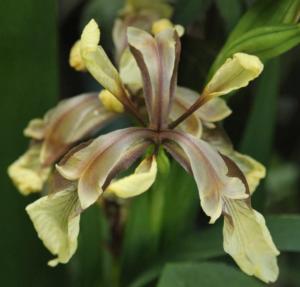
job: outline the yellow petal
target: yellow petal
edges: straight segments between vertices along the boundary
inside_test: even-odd
[[[141,76],[141,73],[138,67],[135,59],[129,50],[130,49],[126,49],[123,53],[120,60],[120,66],[119,68],[120,72],[120,76],[125,86],[127,87],[134,93],[143,88],[143,84]]]
[[[73,46],[72,46],[69,57],[69,63],[71,67],[78,71],[85,71],[86,69],[85,64],[81,56],[81,43],[79,39],[78,42],[77,40]]]
[[[225,215],[223,232],[224,238],[224,250],[233,257],[233,258],[242,270],[249,275],[255,276],[265,282],[273,282],[277,279],[279,271],[278,269],[276,256],[278,256],[279,252],[273,242],[270,234],[265,224],[265,221],[262,215],[249,207],[245,201],[237,200],[227,200],[225,209],[229,215]]]
[[[80,48],[81,52],[81,56],[87,69],[91,74],[103,87],[111,92],[115,97],[119,98],[126,97],[118,72],[109,59],[102,47],[98,45],[100,38],[100,31],[97,24],[94,20],[91,20],[84,29],[81,36],[81,42]]]
[[[38,192],[42,190],[44,184],[48,178],[50,171],[50,167],[43,167],[40,162],[40,158],[41,146],[39,145],[34,145],[24,154],[20,158],[10,165],[8,169],[8,173],[10,177],[13,181],[15,185],[23,195],[27,195],[31,193]]]
[[[117,113],[121,113],[124,112],[124,107],[122,103],[112,94],[107,90],[102,90],[99,94],[99,98],[101,101],[104,107],[109,111]]]
[[[219,96],[224,95],[234,90],[239,89],[248,85],[250,81],[251,81],[259,76],[263,69],[263,65],[259,58],[255,56],[243,53],[235,53],[232,58],[227,59],[225,63],[219,68],[206,87],[204,91],[205,95],[215,96]]]
[[[155,157],[154,157],[144,159],[136,169],[133,174],[115,181],[110,184],[107,189],[106,192],[113,194],[121,198],[127,198],[139,195],[147,190],[151,187],[155,180],[157,172],[157,163]]]
[[[164,18],[156,21],[152,24],[152,28],[151,30],[152,34],[156,35],[165,30],[170,28],[174,28],[177,32],[179,37],[183,36],[184,32],[184,27],[180,25],[175,25],[168,19]]]
[[[26,207],[26,210],[30,217],[37,232],[39,237],[43,242],[46,247],[53,255],[57,255],[57,257],[47,263],[51,266],[55,266],[59,263],[67,263],[75,252],[77,248],[77,239],[79,231],[80,214],[78,196],[76,191],[66,190],[55,194],[52,196],[45,196],[34,202]]]
[[[97,48],[100,41],[100,30],[98,26],[98,25],[94,19],[92,19],[85,27],[82,33],[81,38],[80,45],[81,49],[85,51],[87,50],[91,51],[95,51]]]
[[[44,119],[40,119],[36,118],[38,119],[32,119],[24,130],[24,136],[34,139],[38,140],[42,140],[44,138],[45,134],[46,125]]]
[[[208,123],[220,121],[224,119],[230,115],[232,111],[231,110],[223,99],[219,98],[213,98],[205,104],[196,112],[202,120]]]
[[[234,151],[229,155],[228,155],[238,166],[246,177],[249,188],[250,193],[253,193],[257,187],[261,179],[263,179],[266,175],[266,170],[264,166],[260,163],[249,156],[245,155],[239,153]]]

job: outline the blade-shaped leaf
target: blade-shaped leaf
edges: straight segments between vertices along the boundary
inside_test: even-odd
[[[45,262],[51,257],[40,242],[24,209],[30,201],[21,197],[13,187],[6,174],[7,166],[19,156],[26,149],[27,141],[21,132],[31,118],[39,116],[55,103],[58,97],[57,60],[57,35],[56,2],[51,0],[39,1],[30,0],[24,1],[9,0],[0,2],[0,43],[1,67],[3,72],[1,76],[1,104],[0,109],[1,135],[2,139],[1,144],[1,199],[3,203],[0,211],[1,225],[1,243],[0,247],[1,257],[0,267],[1,271],[1,286],[51,286],[66,285],[68,279],[63,267],[50,271]]]
[[[228,265],[221,263],[203,263],[199,264],[185,263],[180,263],[176,264],[169,264],[165,267],[162,275],[157,286],[158,287],[194,287],[198,286],[205,287],[209,287],[213,286],[218,287],[223,287],[225,282],[229,286],[233,287],[248,286],[254,287],[263,286],[263,284],[250,277],[247,276],[237,269]]]

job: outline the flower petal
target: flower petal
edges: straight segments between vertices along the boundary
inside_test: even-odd
[[[99,98],[101,101],[104,107],[109,111],[117,113],[123,113],[124,111],[124,107],[122,103],[107,90],[102,90],[99,94]]]
[[[41,140],[44,138],[45,134],[46,125],[44,119],[32,119],[27,126],[24,131],[24,135],[27,137],[37,140]]]
[[[120,69],[120,76],[124,85],[131,91],[135,94],[138,90],[142,89],[143,85],[141,75],[141,73],[139,69],[135,59],[129,49],[126,49],[122,55],[120,62],[119,71]]]
[[[170,140],[175,142],[182,148],[190,162],[191,167],[198,189],[202,208],[207,215],[211,217],[210,223],[214,223],[221,214],[222,213],[223,197],[243,198],[247,198],[248,196],[244,185],[241,180],[235,177],[227,177],[228,169],[224,161],[217,151],[205,142],[190,135],[175,131],[168,131],[166,132],[162,132],[161,136],[163,140]]]
[[[86,71],[85,63],[84,62],[81,56],[81,45],[80,40],[79,40],[75,42],[71,49],[69,57],[69,65],[77,71]]]
[[[76,190],[64,190],[66,191],[58,192],[51,196],[44,196],[26,207],[26,210],[32,221],[40,239],[53,255],[57,255],[57,257],[47,263],[51,266],[55,266],[59,263],[67,263],[75,252],[77,248],[77,239],[79,231],[80,209],[78,198]]]
[[[118,130],[103,136],[99,137],[86,147],[76,152],[61,166],[56,166],[62,176],[69,180],[78,180],[78,192],[81,205],[84,209],[93,204],[102,193],[103,191],[103,186],[111,172],[122,159],[128,157],[127,151],[130,153],[130,147],[149,140],[153,134],[149,131],[142,128],[126,128],[128,129]]]
[[[224,220],[224,227],[223,231],[224,239],[224,250],[233,257],[233,258],[242,270],[249,275],[253,275],[267,283],[273,282],[277,279],[279,271],[278,269],[276,257],[279,253],[273,242],[270,234],[265,224],[265,220],[261,214],[251,208],[245,201],[237,200],[226,200],[226,213]]]
[[[154,156],[152,156],[143,160],[135,170],[133,174],[130,175],[112,182],[107,188],[105,192],[116,195],[118,197],[123,198],[127,198],[139,195],[147,190],[151,187],[155,180],[157,172],[157,164],[156,160]]]
[[[197,113],[203,121],[208,122],[215,122],[220,121],[224,119],[229,116],[232,112],[230,108],[229,108],[224,100],[220,98],[213,98],[201,107],[198,109]]]
[[[25,195],[36,192],[40,192],[43,188],[44,184],[48,178],[50,173],[51,168],[42,166],[40,159],[41,145],[35,144],[30,147],[26,153],[22,155],[19,159],[9,166],[8,171],[9,176],[13,181],[15,185],[22,194]]]
[[[232,91],[246,86],[254,79],[259,76],[263,69],[263,65],[259,58],[253,55],[242,53],[235,53],[233,57],[226,60],[226,61],[217,71],[205,88],[204,94],[212,96],[219,96],[227,94]]]
[[[202,134],[202,123],[199,117],[196,113],[192,113],[188,118],[178,125],[178,128],[183,131],[193,135],[194,136],[198,138],[200,138]],[[188,106],[177,94],[174,98],[174,100],[170,111],[169,118],[172,121],[176,120],[178,117],[188,110]]]
[[[84,62],[87,69],[92,75],[104,88],[108,90],[116,97],[120,100],[126,98],[126,94],[123,88],[118,72],[109,59],[102,47],[98,45],[100,38],[100,31],[97,23],[92,19],[86,26],[83,31],[81,37],[81,56]]]
[[[94,130],[99,129],[116,117],[116,114],[110,112],[105,109],[99,100],[97,93],[87,93],[63,101],[49,113],[45,116],[45,123],[46,127],[44,141],[42,148],[41,159],[43,164],[49,165],[57,160],[72,146],[79,141],[83,140],[93,132]]]
[[[152,128],[161,128],[166,127],[167,116],[169,111],[175,88],[177,79],[177,68],[180,49],[180,42],[177,34],[174,29],[167,29],[161,32],[154,38],[148,33],[137,28],[129,27],[127,33],[130,49],[135,58],[138,65],[141,71],[144,85],[144,94],[147,108]]]
[[[232,159],[238,166],[241,170],[245,176],[249,187],[249,190],[251,194],[254,192],[258,185],[261,179],[263,179],[266,175],[266,170],[264,166],[260,163],[249,156],[233,151],[232,153],[227,156]]]

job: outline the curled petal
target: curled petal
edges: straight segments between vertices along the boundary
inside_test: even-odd
[[[42,146],[41,159],[43,164],[49,165],[56,161],[72,146],[79,141],[83,140],[93,132],[93,131],[102,127],[106,124],[114,119],[116,115],[106,110],[99,100],[97,93],[87,93],[62,101],[59,105],[46,115],[45,120],[46,127],[45,131],[44,142]]]
[[[154,38],[148,33],[137,28],[129,27],[127,33],[129,46],[131,51],[134,56],[142,74],[145,100],[152,128],[161,128],[166,127],[166,118],[168,114],[173,96],[177,80],[177,68],[180,49],[180,43],[178,39],[178,36],[174,29],[167,29],[161,32]]]
[[[266,170],[264,166],[260,163],[249,156],[241,154],[235,151],[232,152],[232,153],[227,156],[232,159],[238,166],[241,170],[245,176],[249,187],[249,190],[251,194],[254,192],[258,185],[261,179],[263,179],[266,175]]]
[[[27,126],[24,131],[24,135],[27,137],[37,140],[41,140],[44,139],[46,126],[45,120],[41,119],[32,119]]]
[[[241,180],[235,177],[228,177],[228,168],[224,161],[217,151],[205,142],[190,135],[181,133],[176,131],[162,132],[162,139],[175,142],[179,145],[186,155],[190,162],[190,165],[197,185],[202,207],[206,214],[211,217],[210,223],[214,223],[217,218],[221,215],[224,198],[237,198],[242,199],[248,197],[245,187]]]
[[[44,167],[40,162],[41,145],[37,144],[30,147],[27,152],[12,164],[8,167],[8,173],[10,177],[13,181],[15,185],[22,194],[25,195],[36,192],[40,192],[43,188],[44,184],[48,178],[51,170],[49,167]]]
[[[84,62],[87,69],[98,82],[106,89],[110,91],[113,95],[119,99],[123,99],[126,98],[126,94],[123,88],[118,72],[109,59],[102,47],[98,45],[100,38],[100,31],[97,23],[92,19],[86,26],[83,31],[81,37],[81,56]]]
[[[84,62],[81,56],[81,44],[79,39],[78,42],[77,40],[73,46],[72,46],[69,57],[69,65],[77,71],[85,71],[86,69]]]
[[[212,96],[219,96],[227,94],[232,91],[239,89],[248,85],[250,81],[251,81],[259,76],[263,69],[263,65],[259,58],[253,55],[242,53],[235,53],[233,57],[226,60],[226,61],[217,71],[205,88],[204,94]]]
[[[151,187],[155,180],[157,172],[157,165],[156,160],[154,156],[152,156],[143,160],[135,170],[133,174],[117,180],[112,182],[108,187],[105,192],[113,194],[121,198],[127,198],[139,195],[147,190]]]
[[[223,231],[224,241],[224,250],[233,257],[233,258],[242,270],[249,275],[253,275],[267,283],[273,282],[277,279],[279,271],[278,269],[276,256],[278,256],[279,252],[273,242],[270,234],[265,224],[265,220],[261,214],[251,208],[245,201],[239,200],[226,200],[225,210],[227,211],[224,220],[224,227]]]
[[[130,128],[126,129],[120,130],[99,137],[86,147],[76,152],[62,165],[56,167],[62,176],[69,180],[78,180],[78,192],[81,205],[84,209],[93,204],[102,193],[103,191],[103,186],[106,182],[110,174],[122,159],[127,157],[131,147],[147,141],[152,137],[152,133],[150,131],[140,128]]]
[[[80,211],[78,196],[76,190],[64,190],[66,191],[58,192],[51,196],[44,196],[26,207],[26,210],[37,232],[39,237],[43,242],[46,247],[52,254],[58,257],[48,262],[51,267],[55,266],[59,263],[67,263],[75,252],[77,248],[77,239],[79,231]]]

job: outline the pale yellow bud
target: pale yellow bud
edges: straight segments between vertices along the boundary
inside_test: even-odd
[[[85,71],[86,69],[85,63],[84,62],[81,56],[80,45],[81,45],[80,40],[77,40],[71,49],[69,57],[69,63],[71,67],[78,71]]]
[[[159,20],[154,22],[152,26],[152,34],[155,35],[156,35],[161,32],[167,29],[174,28],[176,31],[179,37],[181,37],[184,33],[184,27],[180,25],[173,25],[173,23],[168,19],[161,19]]]
[[[99,94],[99,98],[101,101],[104,107],[109,111],[120,113],[124,112],[124,107],[122,103],[111,93],[107,90],[102,90]]]
[[[171,21],[167,19],[161,19],[159,20],[154,22],[152,26],[152,34],[156,35],[157,34],[167,29],[172,28],[173,28],[173,25]]]

